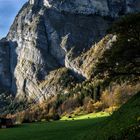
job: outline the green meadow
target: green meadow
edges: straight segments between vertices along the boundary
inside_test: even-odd
[[[45,122],[32,123],[28,124],[22,124],[17,126],[13,128],[5,129],[0,129],[0,140],[126,140],[124,139],[131,140],[135,140],[140,139],[140,92],[137,94],[119,109],[115,111],[110,117],[109,114],[103,112],[84,115],[78,116],[72,118],[66,117],[61,117],[63,118],[59,121]]]
[[[28,124],[23,124],[18,126],[14,128],[6,129],[1,129],[0,132],[0,140],[83,140],[81,139],[85,140],[89,134],[88,134],[91,129],[91,128],[95,130],[91,133],[96,135],[96,127],[98,127],[101,123],[103,121],[106,119],[105,114],[103,115],[101,114],[97,114],[97,117],[95,117],[95,114],[89,114],[89,116],[87,115],[80,116],[75,118],[75,120],[64,120],[49,122],[44,122]],[[100,117],[99,117],[100,115],[102,116]]]

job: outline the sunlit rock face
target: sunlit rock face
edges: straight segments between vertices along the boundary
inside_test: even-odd
[[[43,2],[42,1],[38,0],[29,0],[30,5],[39,5]],[[41,2],[41,3],[40,4],[40,2]]]
[[[81,79],[87,78],[80,66],[83,62],[79,63],[72,61],[81,55],[81,54],[86,52],[96,43],[102,39],[106,33],[106,31],[109,27],[112,22],[112,18],[122,15],[128,12],[134,12],[139,11],[139,0],[132,1],[128,0],[29,0],[23,7],[20,11],[16,17],[14,22],[6,38],[6,42],[10,44],[7,48],[4,53],[9,55],[5,61],[0,61],[0,81],[3,85],[7,86],[15,93],[17,97],[22,98],[22,97],[33,98],[37,101],[38,99],[42,99],[42,96],[45,97],[62,92],[64,87],[62,83],[50,82],[46,82],[50,77],[54,76],[54,78],[50,78],[51,81],[55,81],[56,74],[59,80],[63,74],[59,72],[53,72],[64,67],[70,70],[75,77]],[[3,60],[5,59],[6,55],[3,58],[3,46],[0,42],[0,59]],[[8,75],[2,73],[7,70]],[[105,18],[104,16],[112,17],[110,18]],[[7,79],[7,82],[3,81]],[[57,86],[54,88],[55,84]]]

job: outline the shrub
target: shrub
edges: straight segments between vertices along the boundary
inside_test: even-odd
[[[116,106],[112,106],[104,110],[106,112],[110,114],[113,114],[111,113],[115,111],[119,108]]]
[[[76,108],[73,112],[74,116],[82,115],[84,112],[84,111],[83,107],[80,107]]]
[[[53,116],[50,116],[51,119],[57,121],[55,120],[60,120],[60,116],[57,114],[53,114]]]
[[[69,113],[75,109],[75,108],[80,106],[80,104],[77,96],[73,97],[71,97],[65,101],[64,102],[62,105],[62,111],[64,112],[68,112]]]
[[[97,102],[93,104],[94,110],[96,112],[102,111],[103,107],[103,103],[100,101]]]
[[[117,108],[115,107],[120,107],[121,105],[125,103],[134,95],[139,91],[140,91],[140,86],[139,82],[137,85],[135,82],[135,85],[125,84],[125,83],[121,85],[116,85],[111,87],[111,89],[107,89],[104,91],[103,92],[101,96],[101,101],[103,105],[104,110],[106,108],[113,107]]]
[[[112,92],[111,92],[107,90],[103,91],[103,92],[101,96],[101,101],[103,104],[103,108],[107,108],[114,105],[114,103],[113,98],[114,100],[113,96]]]
[[[87,105],[86,111],[89,113],[91,113],[95,110],[94,109],[93,101],[89,101]]]

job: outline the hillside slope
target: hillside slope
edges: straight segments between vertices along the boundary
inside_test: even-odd
[[[90,135],[92,134],[92,130],[94,131],[95,128],[93,127],[87,134],[89,138],[88,139],[88,140],[92,139],[91,140],[95,139],[98,140],[125,140],[123,139],[132,140],[136,140],[140,138],[140,102],[140,92],[133,97],[117,111],[112,114],[114,115],[112,115],[98,127],[97,126],[98,131],[96,136],[92,135],[94,136]]]

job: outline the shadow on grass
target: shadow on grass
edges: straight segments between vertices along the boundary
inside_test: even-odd
[[[13,128],[11,128],[5,131],[1,131],[0,136],[0,140],[22,140],[28,139],[31,140],[55,140],[59,139],[64,140],[90,140],[85,138],[88,134],[89,136],[89,132],[92,133],[96,134],[97,127],[101,126],[101,124],[108,118],[106,117],[98,117],[96,118],[90,118],[79,120],[64,120],[48,122],[40,122],[17,125]]]

